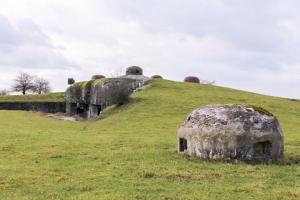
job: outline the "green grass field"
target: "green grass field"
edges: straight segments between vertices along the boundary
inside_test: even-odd
[[[65,101],[65,97],[64,93],[50,93],[50,94],[32,95],[18,95],[4,96],[0,96],[0,102],[61,102]]]
[[[300,164],[296,164],[300,159],[300,105],[299,101],[266,96],[208,85],[200,85],[159,80],[155,80],[150,88],[134,93],[131,104],[118,108],[111,108],[106,111],[103,119],[98,121],[76,122],[66,122],[46,117],[38,113],[14,111],[0,111],[0,199],[131,199],[273,199],[300,199]],[[191,111],[202,105],[217,103],[245,103],[257,105],[266,108],[279,118],[285,134],[285,154],[286,164],[260,165],[217,163],[190,160],[176,154],[177,142],[177,130]]]

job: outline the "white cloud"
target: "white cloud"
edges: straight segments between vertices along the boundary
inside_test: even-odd
[[[60,68],[75,67],[76,65],[70,62],[60,53],[59,48],[55,47],[51,42],[48,36],[42,32],[38,26],[32,21],[27,19],[23,19],[12,24],[7,18],[0,15],[0,69],[3,69],[9,67],[19,68],[24,70],[34,68]]]
[[[169,79],[182,80],[185,75],[197,75],[205,79],[216,80],[219,85],[237,88],[274,95],[300,98],[299,94],[295,92],[299,88],[300,54],[299,40],[300,28],[300,14],[296,8],[300,6],[299,2],[295,0],[268,0],[264,1],[254,0],[209,0],[167,0],[163,1],[157,0],[150,1],[144,0],[81,0],[67,1],[25,0],[21,2],[16,0],[1,1],[0,14],[10,20],[4,32],[4,23],[0,24],[0,58],[0,62],[11,67],[11,72],[0,72],[2,77],[6,73],[15,74],[21,68],[40,75],[48,76],[56,90],[64,90],[67,77],[72,76],[77,80],[87,79],[93,74],[108,74],[112,71],[132,65],[141,65],[147,75],[160,74]],[[0,86],[5,83],[0,79]],[[5,43],[14,44],[10,46]]]

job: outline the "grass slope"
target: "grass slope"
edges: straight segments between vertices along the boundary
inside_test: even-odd
[[[177,129],[191,111],[202,105],[220,103],[248,103],[261,106],[269,110],[279,118],[285,134],[285,154],[287,160],[300,159],[300,102],[250,93],[224,88],[206,85],[198,85],[187,83],[179,83],[161,80],[155,80],[150,88],[133,94],[133,102],[121,108],[107,110],[103,120],[76,123],[66,122],[44,117],[36,113],[11,111],[0,111],[0,199],[300,199],[300,164],[280,165],[259,165],[216,163],[192,161],[176,154],[177,140]]]
[[[4,96],[0,96],[0,103],[3,102],[61,102],[65,101],[65,94],[63,93],[48,93],[50,94],[32,95],[14,95]]]

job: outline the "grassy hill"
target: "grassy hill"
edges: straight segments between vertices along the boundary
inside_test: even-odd
[[[0,96],[0,103],[3,102],[61,102],[65,101],[65,94],[61,92],[62,93],[55,93],[36,95],[18,95],[4,96]]]
[[[111,108],[106,111],[103,119],[98,121],[78,122],[65,122],[46,117],[37,113],[12,111],[0,111],[0,199],[265,199],[300,199],[300,165],[296,163],[300,158],[300,102],[298,101],[266,96],[213,86],[174,82],[162,80],[155,80],[150,88],[134,93],[132,103],[120,108]],[[190,160],[176,154],[177,140],[177,130],[191,111],[202,105],[217,103],[248,103],[264,107],[276,115],[279,119],[285,133],[285,152],[287,164],[260,165],[215,163]]]

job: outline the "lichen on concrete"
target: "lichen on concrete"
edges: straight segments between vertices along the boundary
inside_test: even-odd
[[[239,105],[228,104],[226,105],[214,105],[202,107],[192,112],[185,123],[181,127],[178,132],[178,152],[203,159],[216,160],[242,161],[257,162],[268,162],[282,159],[284,147],[283,144],[283,135],[282,130],[276,117],[272,114],[264,109],[255,106],[247,105]]]
[[[140,87],[144,82],[134,79],[122,77],[123,78],[105,78],[76,83],[69,87],[66,92],[66,111],[67,115],[74,115],[78,114],[83,117],[90,118],[94,118],[98,117],[101,111],[106,107],[115,104],[122,103],[136,88]]]

